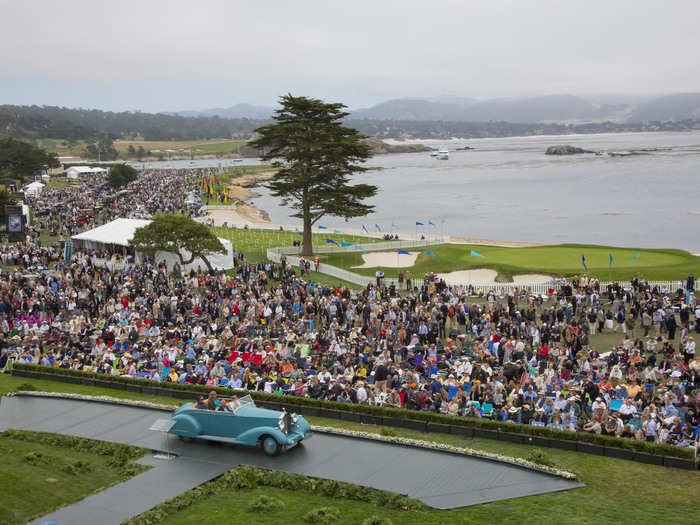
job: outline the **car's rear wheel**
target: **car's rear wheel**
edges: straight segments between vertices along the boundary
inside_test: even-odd
[[[280,452],[281,448],[279,444],[275,438],[268,435],[263,437],[261,441],[262,443],[262,447],[264,451],[267,455],[272,457],[277,456]]]

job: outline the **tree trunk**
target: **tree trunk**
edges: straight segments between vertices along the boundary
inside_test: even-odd
[[[210,262],[209,262],[207,257],[203,255],[200,255],[200,257],[203,261],[207,267],[209,272],[212,273],[214,270]]]
[[[301,256],[309,256],[313,255],[312,224],[310,216],[305,216],[303,220],[303,236]]]

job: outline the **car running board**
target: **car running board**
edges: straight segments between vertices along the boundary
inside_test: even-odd
[[[224,437],[209,435],[198,435],[197,438],[199,439],[203,439],[212,441],[216,441],[226,443],[237,443],[237,440],[234,438]]]

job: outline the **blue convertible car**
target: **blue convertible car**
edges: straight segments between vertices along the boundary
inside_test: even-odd
[[[283,449],[292,447],[300,443],[310,433],[310,425],[302,416],[256,407],[250,395],[240,398],[218,398],[219,410],[199,409],[195,403],[187,403],[175,410],[171,420],[174,424],[168,432],[183,438],[199,438],[214,441],[251,446],[261,445],[266,454],[274,456],[280,453]]]

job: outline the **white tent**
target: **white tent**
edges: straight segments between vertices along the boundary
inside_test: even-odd
[[[37,196],[41,194],[45,186],[43,183],[36,181],[27,185],[24,190],[27,195],[33,196]]]
[[[129,242],[133,237],[136,229],[147,226],[152,221],[148,220],[119,218],[106,224],[74,236],[72,238],[76,250],[104,250],[125,252]],[[213,254],[207,258],[215,269],[229,269],[233,267],[233,250],[231,242],[225,239],[219,238],[226,250],[226,254]],[[171,271],[174,265],[180,261],[176,254],[165,252],[157,252],[155,257],[158,262],[164,261],[167,266]],[[206,264],[199,257],[183,269],[191,269],[200,268],[206,270]],[[140,262],[143,258],[141,253],[136,253],[136,260]],[[182,254],[185,259],[189,259],[190,254],[186,252]]]
[[[72,166],[66,170],[66,176],[71,179],[77,179],[82,176],[85,176],[100,173],[106,173],[107,169],[97,167],[79,166]]]

